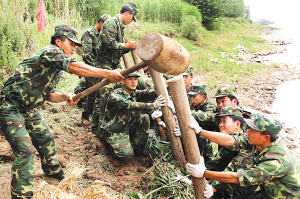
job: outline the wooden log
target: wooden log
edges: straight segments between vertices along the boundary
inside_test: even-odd
[[[165,135],[163,127],[157,124],[161,122],[161,119],[159,118],[157,118],[156,121],[158,131],[160,136],[162,136],[164,140],[167,140],[166,135]],[[132,50],[131,51],[134,62],[135,63],[139,63],[141,60],[138,56],[136,49]],[[144,75],[144,73],[143,69],[141,69],[137,71],[139,72],[139,73],[143,75]]]
[[[120,59],[120,63],[121,67],[122,70],[126,69],[123,61],[121,60],[123,59]]]
[[[138,54],[137,49],[135,49],[131,50],[131,51],[134,63],[137,64],[141,62],[142,61],[139,57]],[[144,75],[144,70],[143,69],[139,69],[138,72],[142,75]]]
[[[176,41],[163,35],[155,33],[149,33],[142,38],[137,49],[140,60],[141,59],[155,70],[165,74],[178,75],[184,72],[188,68],[190,61],[190,56],[187,50],[180,44]]]
[[[191,113],[186,91],[182,75],[180,75],[170,79],[167,81],[171,94],[174,104],[179,124],[183,142],[184,148],[185,153],[187,158],[187,161],[192,164],[198,164],[200,160],[200,154],[199,147],[197,142],[196,135],[193,129],[188,126],[191,124]],[[200,199],[204,198],[203,192],[206,184],[205,178],[198,178],[192,177],[192,180],[195,192],[195,198]]]
[[[126,68],[128,68],[132,66],[128,53],[122,55],[124,62]]]
[[[168,134],[171,146],[175,159],[179,162],[180,166],[184,168],[186,162],[184,153],[180,137],[176,137],[173,132],[176,124],[174,119],[172,110],[166,106],[164,106],[163,108],[162,106],[162,111],[164,120]],[[162,74],[158,72],[151,68],[150,67],[150,71],[155,87],[155,92],[156,90],[157,95],[161,95],[165,97],[167,101],[167,105],[170,101],[169,97],[165,84]]]
[[[74,101],[78,101],[77,100],[82,98],[99,89],[104,86],[109,84],[111,82],[107,79],[105,79],[101,82],[100,82],[93,86],[79,93],[72,97],[73,102]],[[147,66],[147,64],[143,62],[140,62],[140,63],[133,66],[120,72],[121,74],[121,75],[125,76],[137,70]]]

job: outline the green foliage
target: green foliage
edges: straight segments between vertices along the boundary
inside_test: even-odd
[[[223,0],[185,0],[191,4],[197,6],[202,15],[203,25],[206,27],[210,27],[209,25],[213,23],[216,18],[223,16],[223,10],[224,12],[223,4]]]
[[[188,15],[193,15],[198,22],[201,23],[202,19],[201,14],[195,6],[190,5],[187,3],[181,0],[161,0],[145,1],[137,0],[139,1],[135,1],[138,6],[139,10],[138,19],[144,20],[152,22],[158,22],[167,21],[173,23],[178,23],[182,22],[183,18]]]
[[[11,12],[6,8],[2,7],[0,7],[1,12],[0,19],[0,40],[1,38],[0,47],[0,62],[1,68],[0,75],[2,76],[7,72],[11,71],[13,68],[17,66],[19,61],[21,58],[22,50],[23,52],[26,42],[26,38],[22,32],[18,27],[18,20],[16,16]]]
[[[196,41],[198,39],[198,35],[200,31],[199,27],[200,25],[199,23],[194,16],[188,15],[190,16],[185,17],[183,20],[181,27],[183,36],[189,39]]]
[[[224,10],[224,17],[236,18],[240,17],[244,17],[245,13],[245,9],[244,0],[223,0]]]

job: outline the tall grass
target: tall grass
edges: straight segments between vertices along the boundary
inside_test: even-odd
[[[160,22],[181,23],[184,17],[190,15],[194,16],[200,24],[202,20],[201,14],[197,8],[198,7],[193,6],[182,0],[145,0],[134,0],[134,2],[137,6],[139,11],[137,18],[139,20],[157,23]],[[81,13],[87,21],[95,23],[98,18],[103,14],[109,14],[112,16],[116,15],[121,10],[122,6],[127,4],[130,0],[117,0],[119,1],[111,0],[102,1],[82,0],[76,0],[71,4],[75,4],[77,8]]]

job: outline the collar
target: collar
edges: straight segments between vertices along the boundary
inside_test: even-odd
[[[260,152],[255,148],[257,147],[253,147],[252,153],[253,152],[254,161],[257,163],[261,161],[262,161],[262,158],[263,160],[265,154],[270,151],[271,148],[281,140],[278,137],[277,140],[268,145],[267,147]]]

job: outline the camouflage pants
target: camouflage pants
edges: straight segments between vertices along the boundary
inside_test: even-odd
[[[83,77],[81,77],[76,86],[74,90],[74,93],[77,94],[87,89],[86,82],[85,78]],[[82,98],[81,98],[79,102],[77,104],[78,107],[81,108],[82,108],[84,103],[86,100],[87,96],[86,96]]]
[[[89,115],[92,115],[94,109],[95,101],[98,91],[96,91],[86,96],[86,98],[84,107],[84,111],[82,113],[82,119],[89,120]],[[86,77],[86,88],[90,88],[91,87],[98,83],[101,80],[98,78],[90,77]]]
[[[89,120],[89,116],[92,115],[94,108],[96,96],[98,91],[96,91],[92,93],[85,97],[83,101],[85,102],[84,107],[84,109],[82,113],[82,119],[87,120]],[[75,93],[78,93],[91,87],[98,83],[102,79],[91,77],[86,77],[80,79],[75,89]]]
[[[135,156],[143,155],[147,152],[146,147],[148,139],[148,134],[150,123],[149,115],[146,114],[132,113],[129,120],[128,125],[124,126],[123,130],[119,133],[109,132],[105,132],[103,136],[104,139],[111,148],[114,154],[115,155],[120,158],[129,158]],[[131,142],[134,142],[132,147]]]
[[[35,152],[34,147],[36,148],[41,158],[42,168],[45,174],[52,175],[60,172],[61,168],[55,150],[55,145],[53,132],[52,132],[40,113],[35,109],[33,109],[24,113],[20,113],[18,109],[11,103],[5,101],[3,105],[0,108],[0,128],[6,139],[11,144],[15,159],[12,166],[11,175],[11,190],[12,198],[29,198],[33,195],[34,175],[35,171],[34,164],[34,154]]]
[[[92,126],[93,129],[97,129],[97,130],[99,134],[99,130],[98,127],[100,128],[103,121],[102,121],[104,117],[108,98],[110,94],[114,89],[122,87],[121,81],[117,83],[111,83],[99,89],[99,92],[97,96],[96,97],[94,110],[92,116],[93,119]],[[100,137],[102,136],[100,135],[99,135]]]

